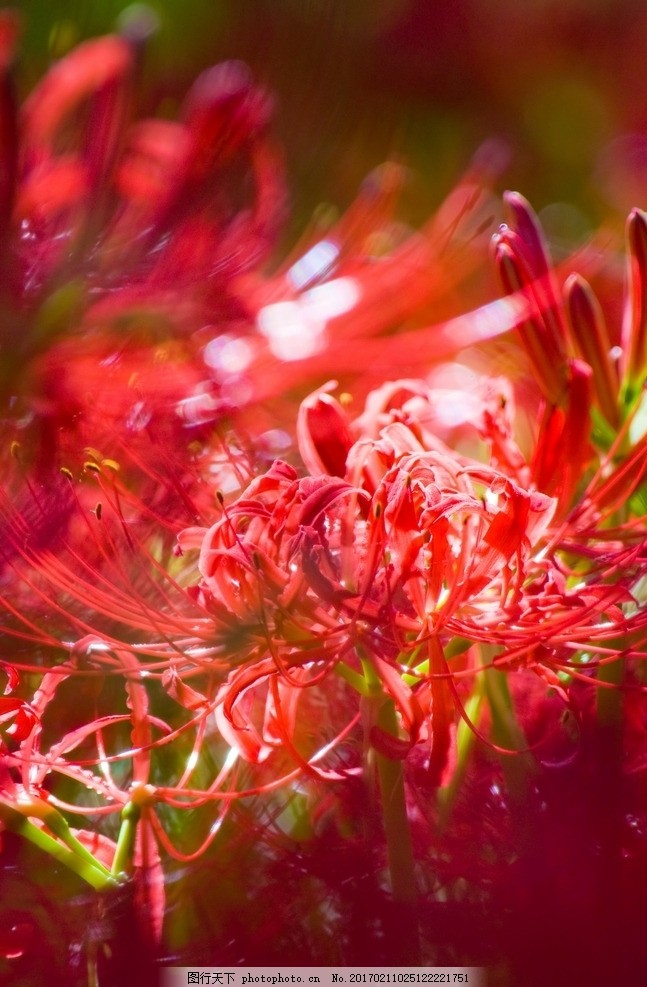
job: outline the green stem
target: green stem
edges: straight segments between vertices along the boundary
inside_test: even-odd
[[[362,696],[367,696],[369,691],[365,677],[353,669],[344,662],[340,660],[335,667],[335,672],[342,678],[357,692]]]
[[[384,694],[382,684],[369,659],[361,657],[368,696],[364,701],[367,742],[367,768],[376,767],[387,854],[387,859],[394,910],[386,932],[393,954],[393,962],[420,966],[420,948],[416,907],[417,897],[415,865],[405,794],[403,762],[389,758],[369,746],[368,736],[373,725],[397,739],[399,732],[395,702]]]
[[[141,814],[141,805],[136,801],[130,801],[124,807],[121,813],[121,823],[111,872],[113,876],[130,872],[132,863],[137,827]]]
[[[81,857],[75,852],[60,843],[42,829],[30,822],[23,813],[4,802],[0,802],[0,819],[9,830],[16,833],[24,838],[75,873],[94,888],[100,891],[116,886],[116,882],[105,870],[101,864],[89,855],[92,863],[85,857]]]
[[[73,833],[66,819],[57,809],[40,799],[32,799],[26,808],[26,814],[33,818],[38,817],[45,823],[48,829],[79,857],[98,870],[108,878],[111,876],[109,869],[92,855],[90,851],[83,845]]]
[[[390,878],[394,900],[408,906],[414,906],[416,902],[416,888],[415,865],[405,795],[403,762],[389,758],[377,752],[376,757],[383,821],[385,831]],[[398,732],[397,716],[393,700],[388,699],[381,702],[377,715],[377,725],[385,732],[397,738]]]
[[[476,735],[473,728],[462,718],[457,726],[456,741],[456,765],[447,785],[438,789],[439,829],[443,830],[447,824],[459,790],[466,774],[470,758],[476,742]],[[471,723],[478,727],[485,696],[483,677],[479,676],[471,695],[465,704],[465,712]]]
[[[494,742],[501,747],[518,753],[501,755],[501,764],[508,792],[517,805],[523,803],[528,796],[530,779],[535,770],[535,761],[531,753],[526,750],[527,742],[523,732],[517,721],[505,673],[491,668],[484,671],[485,690],[492,717],[492,733]]]

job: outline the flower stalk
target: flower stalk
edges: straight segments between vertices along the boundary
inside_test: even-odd
[[[505,749],[507,753],[501,755],[501,764],[506,786],[512,800],[518,805],[523,805],[529,795],[530,779],[535,768],[534,759],[528,750],[523,732],[516,718],[508,683],[505,673],[491,667],[484,672],[484,688],[492,718],[492,738],[495,743]]]
[[[0,819],[5,827],[25,839],[76,874],[97,891],[102,891],[116,887],[118,883],[101,863],[84,852],[80,853],[65,846],[29,820],[23,812],[3,800],[0,800]]]
[[[363,699],[369,776],[373,766],[377,775],[382,821],[386,843],[388,868],[394,908],[391,921],[386,931],[392,947],[395,961],[415,965],[420,962],[420,944],[417,913],[417,884],[413,847],[406,801],[403,761],[389,757],[372,746],[370,740],[371,731],[377,727],[387,735],[397,739],[400,731],[394,700],[384,695],[383,686],[369,659],[363,657],[362,662],[368,696]]]

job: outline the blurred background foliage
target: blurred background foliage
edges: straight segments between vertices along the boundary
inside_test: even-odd
[[[643,205],[647,183],[647,79],[643,58],[647,45],[647,6],[643,0],[374,0],[149,0],[160,25],[150,45],[142,77],[140,113],[172,115],[197,72],[228,57],[243,59],[277,99],[277,130],[285,148],[292,198],[291,238],[321,201],[345,207],[368,171],[392,155],[410,165],[412,175],[402,218],[418,224],[443,197],[485,139],[500,138],[511,152],[500,186],[517,188],[533,201],[554,241],[576,242],[603,220],[620,223],[630,205]],[[21,0],[24,25],[19,81],[23,93],[31,88],[48,64],[86,37],[110,31],[133,6],[119,0]]]

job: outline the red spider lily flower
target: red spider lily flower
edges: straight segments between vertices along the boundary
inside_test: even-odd
[[[0,556],[0,599],[3,610],[2,627],[18,672],[27,671],[39,674],[77,639],[95,633],[117,645],[123,641],[131,645],[155,642],[160,645],[164,669],[170,656],[181,657],[182,645],[166,647],[171,639],[190,641],[199,646],[209,634],[209,618],[174,579],[174,545],[178,522],[177,504],[182,504],[179,517],[196,520],[189,501],[180,497],[181,489],[175,491],[175,506],[162,486],[146,505],[125,486],[115,462],[103,459],[96,450],[87,454],[86,466],[75,476],[71,471],[33,478],[30,471],[12,460],[16,483],[0,495],[0,529],[3,535]]]
[[[565,413],[555,409],[540,425],[532,460],[528,463],[512,432],[508,402],[477,401],[472,429],[479,432],[495,465],[478,464],[470,456],[450,451],[428,427],[441,420],[436,405],[447,397],[419,381],[397,381],[368,396],[365,410],[353,423],[329,391],[311,396],[301,417],[299,439],[306,463],[321,474],[323,462],[345,463],[345,477],[371,497],[361,538],[354,527],[353,547],[338,552],[345,565],[335,570],[346,590],[352,585],[358,595],[344,598],[339,605],[380,634],[387,654],[407,653],[406,637],[430,650],[427,665],[436,687],[436,711],[453,704],[450,671],[441,651],[459,638],[499,649],[498,667],[530,666],[557,688],[556,669],[576,675],[579,647],[610,663],[629,653],[639,658],[645,643],[644,614],[635,604],[634,584],[641,578],[641,516],[621,527],[607,527],[623,504],[627,506],[645,471],[644,439],[612,469],[604,465],[574,507],[573,495],[592,459],[587,418],[570,400]],[[591,371],[584,363],[572,362],[571,400],[576,394],[576,382],[581,381],[585,397]],[[561,476],[555,464],[564,460],[562,444],[572,458],[568,472]],[[551,498],[535,486],[538,480],[559,499]],[[416,695],[422,698],[425,686],[419,680]],[[348,432],[358,439],[349,450]],[[365,553],[363,564],[357,556],[360,544]],[[492,394],[502,392],[492,381]]]
[[[586,353],[574,342],[564,301],[564,288],[561,282],[562,272],[554,267],[538,218],[529,203],[518,192],[508,192],[503,196],[508,222],[502,225],[492,240],[492,254],[502,287],[509,294],[519,294],[527,300],[526,317],[520,320],[515,328],[529,359],[535,382],[550,405],[559,405],[564,401],[569,356],[592,357],[596,366],[606,366],[610,356],[603,349],[603,333],[589,344],[584,343]],[[572,272],[574,263],[586,265],[586,257],[580,257],[577,261],[569,259],[560,266],[568,273]]]
[[[11,31],[5,31],[3,112],[7,129],[18,136],[4,147],[7,209],[3,229],[7,291],[3,297],[7,326],[21,326],[6,354],[5,404],[17,397],[21,413],[11,412],[24,432],[26,419],[37,430],[41,463],[63,465],[75,446],[89,445],[117,458],[141,448],[159,473],[170,472],[161,451],[178,449],[178,460],[192,438],[201,441],[228,412],[277,395],[334,366],[354,378],[379,364],[363,352],[373,339],[405,323],[424,340],[430,358],[510,328],[519,316],[515,303],[501,302],[495,310],[447,321],[446,314],[459,312],[454,290],[480,262],[478,246],[495,208],[487,187],[497,167],[483,153],[420,233],[404,233],[393,212],[405,170],[390,163],[371,175],[350,210],[337,222],[309,233],[283,268],[268,277],[257,270],[271,248],[285,202],[280,156],[270,135],[271,102],[240,63],[227,63],[203,73],[187,96],[178,121],[132,121],[139,36],[129,35],[88,40],[54,66],[18,112],[10,96]]]
[[[461,347],[508,331],[519,318],[519,309],[515,301],[464,316],[464,304],[473,272],[481,263],[480,243],[498,209],[488,189],[495,170],[486,155],[479,155],[441,207],[419,232],[409,233],[394,217],[394,205],[405,176],[403,168],[390,163],[370,174],[348,213],[335,223],[309,232],[286,264],[268,280],[252,273],[239,279],[240,296],[255,324],[256,334],[246,339],[245,348],[214,345],[208,359],[215,375],[234,394],[252,393],[259,401],[293,388],[302,394],[305,383],[334,374],[357,381],[360,392],[377,383],[388,370],[409,373],[421,358],[433,362],[456,353]],[[390,336],[395,328],[407,329],[401,344]],[[415,340],[417,348],[415,359],[410,344]]]
[[[135,447],[163,474],[175,449],[174,473],[182,468],[178,461],[191,441],[200,437],[200,422],[222,417],[228,406],[209,377],[192,334],[202,326],[239,324],[242,307],[231,289],[232,279],[262,261],[271,249],[284,207],[281,160],[270,134],[271,102],[241,63],[229,62],[204,72],[187,95],[178,121],[133,121],[134,86],[141,39],[136,31],[87,41],[56,63],[19,110],[12,95],[11,58],[16,32],[11,14],[2,14],[1,86],[2,176],[0,304],[5,335],[0,399],[14,421],[24,444],[35,431],[38,467],[66,465],[66,456],[87,444],[117,456]],[[182,413],[188,398],[201,406],[200,418]]]
[[[56,809],[63,808],[67,814],[79,813],[102,816],[121,812],[122,825],[137,825],[136,839],[130,839],[135,851],[123,862],[133,870],[135,877],[136,900],[148,934],[159,941],[164,910],[164,888],[157,844],[150,831],[149,804],[153,789],[147,785],[151,761],[152,730],[160,726],[159,720],[151,716],[145,687],[138,678],[137,660],[124,652],[120,656],[125,668],[130,668],[134,678],[125,681],[129,714],[98,715],[55,740],[51,738],[49,748],[44,747],[43,729],[40,718],[47,727],[58,719],[66,720],[65,705],[58,700],[66,681],[79,667],[78,655],[107,650],[99,639],[90,639],[79,643],[69,665],[45,674],[33,699],[34,707],[39,710],[39,721],[21,739],[20,745],[5,757],[5,766],[21,777],[14,804],[23,815],[37,819],[61,841],[83,857],[84,852],[105,868],[114,866],[119,847],[98,832],[72,831]],[[87,806],[70,804],[69,799],[63,802],[48,791],[52,776],[64,777],[94,795],[94,804]],[[132,750],[117,757],[108,752],[109,735],[120,723],[131,723]],[[128,781],[120,787],[111,773],[116,760],[123,767],[129,761],[132,766]],[[87,744],[94,737],[96,745],[97,758],[87,757]],[[74,752],[84,749],[85,756],[75,758]],[[99,773],[92,770],[97,765],[101,766]]]
[[[204,281],[208,290],[227,276],[227,264],[236,272],[257,261],[258,243],[252,235],[259,225],[267,232],[273,223],[260,224],[258,213],[239,214],[233,221],[222,204],[210,213],[206,205],[224,191],[224,171],[232,162],[243,163],[258,178],[267,179],[269,100],[253,83],[245,66],[231,62],[207,71],[195,84],[185,102],[181,123],[149,121],[134,127],[129,122],[135,53],[128,37],[107,37],[85,42],[55,66],[30,96],[22,110],[18,184],[13,212],[17,252],[23,272],[21,298],[38,299],[51,283],[60,283],[82,243],[85,252],[76,261],[78,273],[91,288],[91,309],[109,304],[112,319],[138,302],[154,309],[158,295],[169,315],[168,301],[190,285],[197,292]],[[71,121],[74,139],[62,153],[63,133]],[[88,122],[78,110],[89,101]],[[282,196],[275,196],[275,208],[279,216]]]
[[[482,156],[420,233],[406,233],[393,216],[405,169],[389,164],[371,174],[353,205],[339,221],[309,232],[282,269],[269,276],[258,273],[272,246],[285,203],[280,155],[270,134],[272,103],[240,63],[227,63],[202,74],[186,97],[178,121],[132,121],[140,38],[129,33],[87,41],[54,66],[18,111],[11,94],[12,22],[5,16],[2,117],[4,130],[16,138],[4,144],[3,305],[6,326],[20,327],[7,345],[3,393],[26,462],[33,462],[38,482],[47,483],[52,468],[74,473],[81,447],[99,451],[94,461],[116,461],[139,486],[140,498],[175,519],[184,507],[198,516],[200,494],[213,498],[203,480],[222,453],[215,432],[229,413],[276,395],[339,363],[349,376],[365,375],[373,360],[356,357],[367,341],[405,323],[425,337],[432,349],[452,354],[463,342],[502,332],[519,317],[514,304],[500,308],[503,323],[492,314],[429,326],[429,318],[459,310],[453,292],[479,262],[478,248],[495,207],[486,188],[495,168]],[[263,435],[248,442],[263,454]],[[250,478],[244,467],[236,485]],[[170,493],[162,506],[160,488]]]
[[[174,847],[157,815],[157,805],[167,799],[180,801],[194,772],[204,732],[204,718],[174,730],[152,710],[156,690],[151,687],[150,673],[132,652],[112,649],[104,640],[91,635],[75,644],[69,659],[43,675],[31,701],[34,714],[30,729],[15,739],[12,749],[3,752],[2,765],[7,802],[26,818],[31,818],[81,859],[105,868],[121,870],[134,876],[135,902],[145,934],[159,943],[165,907],[165,894],[160,848],[183,861],[194,855]],[[188,739],[189,767],[179,770],[176,787],[170,785],[164,795],[149,782],[158,757],[169,759],[168,746]],[[198,799],[188,796],[188,805],[220,799],[225,814],[230,802],[223,790],[232,766],[217,777],[213,788],[200,791]],[[71,725],[70,688],[74,688],[77,701],[87,701],[87,682],[91,682],[94,700],[90,709],[84,709],[80,724]],[[105,837],[99,828],[103,819],[118,816],[121,828],[118,843]],[[64,818],[77,815],[94,819],[97,830],[71,830]],[[117,694],[104,697],[106,682],[116,676],[121,678],[125,700],[120,702]],[[202,837],[196,855],[212,841],[215,831]],[[65,782],[65,795],[61,797],[60,780]],[[186,756],[187,746],[181,743],[181,757]]]
[[[45,491],[32,484],[32,532],[28,511],[3,500],[4,531],[2,601],[7,614],[2,631],[15,641],[16,673],[25,672],[39,683],[31,697],[19,703],[33,714],[4,760],[14,785],[28,797],[38,796],[66,815],[78,813],[97,819],[129,811],[133,799],[138,803],[137,842],[134,851],[135,878],[158,934],[163,910],[160,852],[182,860],[193,859],[212,841],[230,805],[246,787],[233,758],[222,752],[223,766],[206,779],[199,769],[201,749],[214,730],[213,713],[223,703],[218,692],[232,668],[229,649],[236,634],[244,645],[246,628],[231,616],[219,639],[214,633],[213,603],[186,592],[167,570],[178,572],[183,563],[172,555],[167,524],[128,491],[111,465],[95,458],[85,480],[99,485],[102,510],[88,511],[98,492],[74,488],[69,477],[58,475],[58,487]],[[195,849],[176,848],[156,810],[157,803],[170,803],[175,810],[216,804],[221,810],[207,832],[199,825]],[[275,718],[268,709],[266,736],[277,750],[294,697],[277,698]],[[294,778],[299,771],[292,762],[255,789],[271,791]],[[150,787],[150,774],[165,778],[164,787]],[[259,480],[253,490],[272,488],[272,481]],[[60,780],[76,794],[61,797]],[[209,739],[210,756],[223,745]],[[312,518],[317,516],[316,497],[310,499]],[[58,520],[51,515],[58,500],[61,513]],[[121,679],[126,701],[114,688]],[[168,719],[170,699],[174,716]]]
[[[180,537],[183,547],[200,547],[199,599],[212,614],[225,648],[231,613],[246,627],[245,640],[235,637],[236,659],[241,664],[220,691],[219,723],[225,736],[251,761],[267,757],[275,741],[270,723],[281,713],[283,744],[295,728],[295,703],[280,695],[322,685],[340,661],[355,663],[359,654],[368,655],[387,692],[394,698],[408,739],[400,744],[373,731],[374,743],[400,757],[422,736],[425,710],[435,709],[434,771],[442,772],[448,753],[448,734],[454,703],[442,648],[458,636],[490,642],[503,622],[519,614],[529,573],[529,553],[547,531],[555,504],[540,492],[529,493],[499,471],[455,455],[437,439],[429,452],[421,441],[425,429],[396,421],[381,428],[377,439],[361,438],[348,450],[350,427],[339,429],[337,448],[332,440],[344,412],[324,390],[305,402],[300,421],[305,457],[320,475],[299,480],[292,469],[279,463],[255,481],[208,532],[191,531]],[[260,686],[269,689],[264,705],[265,726],[255,726],[251,712]],[[427,654],[427,673],[413,676],[415,691],[402,678],[415,653],[419,665]],[[321,473],[323,462],[332,462],[336,473],[346,461],[346,480]],[[410,394],[412,389],[400,383],[400,394]]]
[[[32,701],[40,722],[2,759],[3,787],[7,793],[6,802],[57,839],[59,847],[68,846],[83,862],[92,854],[92,873],[110,866],[113,875],[128,873],[132,879],[140,934],[156,948],[160,941],[166,905],[164,870],[169,858],[186,864],[200,857],[214,840],[232,805],[242,796],[271,792],[296,779],[302,768],[291,765],[282,777],[271,776],[267,781],[249,786],[234,754],[213,735],[214,688],[197,707],[182,695],[174,716],[168,719],[170,689],[166,688],[170,663],[163,669],[140,649],[113,646],[94,634],[74,644],[68,659],[43,674]],[[187,662],[194,660],[203,684],[214,679],[214,669],[186,644],[184,653],[175,655],[188,675]],[[92,821],[93,829],[71,829],[65,820],[79,816]],[[182,825],[182,839],[178,839],[177,815],[192,810],[190,826]],[[107,839],[101,831],[108,824],[120,827],[118,840]],[[268,732],[282,737],[284,712],[279,712],[281,723],[268,724]],[[81,707],[81,721],[74,724],[73,703]]]
[[[295,692],[317,683],[343,654],[344,640],[326,606],[311,589],[310,580],[316,580],[317,558],[334,550],[324,528],[343,512],[342,502],[355,494],[349,484],[337,478],[299,480],[293,468],[277,461],[268,472],[256,478],[210,529],[192,529],[179,535],[182,550],[200,547],[199,568],[202,579],[196,592],[199,601],[215,622],[215,635],[226,653],[235,650],[235,667],[217,698],[222,733],[244,756],[257,762],[264,759],[278,742],[289,743],[293,730],[296,697]],[[269,679],[271,683],[260,728],[254,727],[251,707],[241,699],[249,689]],[[323,573],[319,579],[326,592],[335,592]]]
[[[503,225],[493,239],[493,256],[503,288],[514,296],[522,296],[529,302],[528,317],[515,327],[530,362],[536,382],[547,403],[547,413],[556,408],[565,409],[575,396],[571,394],[574,361],[585,362],[591,370],[590,404],[603,419],[594,422],[598,436],[607,447],[613,435],[637,409],[645,376],[644,315],[645,245],[645,217],[639,210],[633,210],[626,223],[628,268],[627,281],[622,302],[622,325],[607,325],[604,312],[592,288],[577,268],[576,260],[562,264],[560,272],[553,267],[538,219],[525,199],[516,193],[506,193],[505,200],[511,225]]]

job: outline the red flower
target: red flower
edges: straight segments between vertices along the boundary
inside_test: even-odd
[[[338,555],[337,583],[354,590],[337,605],[363,628],[371,627],[384,656],[398,662],[402,674],[414,654],[423,672],[418,676],[407,670],[417,696],[424,695],[425,679],[436,689],[436,710],[447,705],[452,686],[450,668],[441,655],[458,641],[488,645],[499,667],[531,666],[557,687],[556,670],[576,675],[580,648],[610,663],[625,654],[640,655],[645,642],[645,619],[633,601],[641,572],[640,521],[609,531],[608,522],[622,504],[627,504],[647,468],[644,441],[603,480],[600,474],[593,477],[586,496],[574,510],[569,502],[580,473],[563,484],[549,476],[561,497],[556,501],[535,488],[539,458],[527,465],[510,429],[509,406],[469,396],[476,405],[474,427],[488,443],[497,465],[482,465],[447,448],[427,427],[439,421],[438,402],[448,399],[420,382],[399,380],[368,396],[365,412],[352,423],[330,393],[313,395],[300,419],[300,443],[306,463],[320,473],[324,462],[345,463],[345,477],[371,498],[370,507],[360,498],[361,512]],[[544,456],[550,437],[540,429],[537,443]],[[348,431],[358,440],[348,449]]]
[[[496,639],[502,624],[519,616],[527,580],[533,575],[530,553],[549,525],[555,503],[541,493],[528,493],[502,473],[455,455],[438,441],[427,452],[415,427],[396,422],[382,428],[376,440],[361,438],[348,450],[350,424],[344,425],[342,410],[325,391],[304,402],[299,430],[307,461],[319,472],[327,461],[338,471],[346,460],[346,479],[324,475],[300,480],[291,468],[279,463],[257,478],[208,531],[191,530],[180,537],[182,547],[200,547],[198,599],[214,618],[216,636],[238,667],[219,693],[219,720],[223,734],[249,759],[262,760],[276,744],[276,732],[267,726],[279,717],[281,743],[290,745],[295,726],[295,691],[324,686],[339,661],[352,666],[366,655],[398,706],[408,738],[400,754],[420,738],[425,711],[432,708],[425,692],[431,684],[437,724],[442,705],[453,705],[442,651],[458,634],[476,642]],[[254,726],[252,692],[269,684],[263,725]],[[402,679],[405,672],[413,679],[414,689]],[[388,743],[373,732],[377,743]]]
[[[350,485],[339,479],[298,479],[294,469],[278,461],[264,474],[256,478],[210,529],[190,529],[179,536],[183,550],[199,546],[200,582],[196,597],[215,622],[214,635],[234,668],[217,700],[225,719],[218,713],[222,732],[249,760],[263,760],[275,745],[289,742],[294,730],[295,692],[322,680],[348,648],[343,631],[330,612],[325,594],[338,592],[327,580],[327,565],[337,550],[340,526],[345,513],[344,503],[355,495]],[[269,679],[271,684],[260,726],[254,727],[251,706],[239,702],[248,689]]]
[[[4,339],[0,402],[15,421],[22,441],[35,429],[39,467],[72,465],[64,460],[86,444],[118,457],[137,445],[156,468],[179,446],[182,456],[193,437],[185,427],[221,416],[225,406],[203,363],[195,331],[203,326],[239,324],[242,310],[232,280],[267,257],[285,208],[280,157],[270,136],[271,102],[241,63],[226,63],[202,73],[185,100],[179,122],[156,120],[133,122],[134,86],[141,39],[136,32],[85,41],[53,67],[18,111],[11,86],[11,57],[16,34],[11,16],[5,12],[0,47],[0,120],[5,137],[0,154],[1,193],[0,228]],[[182,413],[189,398],[202,410]]]

